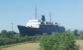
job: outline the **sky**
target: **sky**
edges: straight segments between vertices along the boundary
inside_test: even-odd
[[[68,29],[75,30],[73,29],[83,30],[83,0],[0,0],[0,31],[5,29],[6,30],[10,31],[11,29],[12,31],[12,24],[10,23],[13,23],[13,30],[17,32],[18,32],[17,24],[18,25],[24,25],[24,27],[29,19],[34,19],[35,17],[35,4],[37,7],[37,19],[40,19],[42,14],[45,15],[46,19],[46,21],[49,21],[49,14],[51,11],[51,17],[53,22],[58,22],[58,24],[65,27],[67,31],[67,29]]]

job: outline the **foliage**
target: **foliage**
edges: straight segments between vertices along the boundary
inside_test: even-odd
[[[75,36],[79,36],[78,32],[79,32],[77,29],[73,31]]]
[[[83,39],[83,33],[80,34],[80,39]]]
[[[74,38],[72,34],[68,32],[63,33],[62,34],[60,33],[54,33],[51,35],[43,35],[40,40],[40,50],[78,50],[78,48],[75,44]]]
[[[74,37],[73,35],[76,35],[70,32],[58,33],[52,33],[52,35],[48,35],[45,33],[42,35],[30,36],[26,36],[28,35],[24,36],[20,35],[20,34],[13,31],[10,31],[2,30],[0,34],[0,46],[3,45],[5,45],[17,43],[28,41],[29,42],[36,42],[40,41],[40,50],[78,50],[78,48],[75,44]],[[80,36],[83,38],[83,37],[81,34]]]
[[[35,38],[37,37],[30,37],[26,35],[27,36],[21,36],[20,34],[13,31],[10,31],[2,30],[0,34],[0,46],[3,45],[11,44],[23,42],[27,41],[31,41],[33,38],[33,41],[37,40]]]

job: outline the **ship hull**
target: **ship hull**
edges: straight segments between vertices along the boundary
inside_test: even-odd
[[[32,36],[37,35],[41,34],[40,35],[44,33],[51,34],[53,32],[58,32],[62,33],[66,30],[62,27],[57,27],[50,29],[48,26],[47,28],[43,27],[37,28],[33,28],[22,26],[18,25],[18,28],[21,35],[27,35]]]

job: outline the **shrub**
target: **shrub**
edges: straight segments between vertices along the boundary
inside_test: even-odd
[[[64,33],[60,34],[62,33],[54,33],[51,35],[43,35],[40,40],[40,49],[38,50],[78,50],[78,48],[75,44],[74,38],[72,34],[70,33],[66,32]]]

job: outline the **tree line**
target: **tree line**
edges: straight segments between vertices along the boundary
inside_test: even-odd
[[[19,34],[21,33],[17,33],[13,31],[2,30],[0,33],[0,46],[5,45],[13,44],[18,43],[27,42],[25,41],[32,42],[38,41],[36,40],[37,38],[36,37],[38,36],[29,36],[27,35],[23,36]]]
[[[41,44],[39,44],[40,46],[39,50],[78,50],[79,47],[76,45],[75,44],[75,39],[83,39],[83,32],[82,31],[80,32],[77,30],[72,31],[68,30],[63,33],[61,33],[55,32],[50,35],[48,35],[45,33],[42,35],[28,36],[29,35],[22,36],[24,35],[20,35],[20,33],[15,33],[17,32],[13,31],[2,30],[0,33],[0,46],[4,45],[8,45],[17,43],[28,42],[37,42]]]

